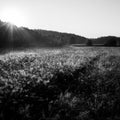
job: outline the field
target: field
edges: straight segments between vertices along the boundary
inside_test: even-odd
[[[67,48],[41,49],[34,49],[8,52],[0,55],[0,120],[68,120],[120,120],[120,57],[120,48],[118,47],[81,47],[65,47]]]

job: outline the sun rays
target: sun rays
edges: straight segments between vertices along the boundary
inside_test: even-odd
[[[19,10],[17,8],[13,7],[8,7],[4,8],[0,14],[0,17],[2,21],[9,22],[11,24],[13,24],[17,26],[18,27],[24,26],[26,23],[25,15]]]

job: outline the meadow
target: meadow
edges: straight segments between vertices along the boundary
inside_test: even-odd
[[[32,49],[17,51],[13,51],[5,53],[0,55],[0,120],[120,120],[120,57],[120,47],[74,47],[70,47],[62,48],[50,48]]]

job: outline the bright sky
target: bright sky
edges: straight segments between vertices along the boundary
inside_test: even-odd
[[[15,15],[13,15],[12,19],[17,22],[18,20],[18,24],[21,23],[23,27],[24,26],[31,28],[38,29],[42,29],[58,31],[63,32],[74,33],[83,36],[91,38],[110,35],[120,36],[120,0],[0,0],[0,15],[6,12],[8,13],[7,17],[8,16],[12,13],[7,12],[8,11],[10,10],[15,11]],[[6,18],[4,17],[4,20],[9,18],[10,17]],[[3,18],[0,17],[1,21]]]

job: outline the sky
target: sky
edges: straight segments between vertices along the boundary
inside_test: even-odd
[[[19,18],[19,22],[21,22],[23,27],[24,26],[33,29],[40,29],[57,31],[62,32],[73,33],[82,36],[90,38],[94,38],[98,37],[111,35],[118,36],[120,37],[120,0],[0,0],[0,15],[2,14],[1,12],[6,11],[10,11],[8,10],[12,9],[16,12],[17,16],[12,17],[17,21],[18,20],[14,17]],[[2,20],[1,15],[0,18]]]

